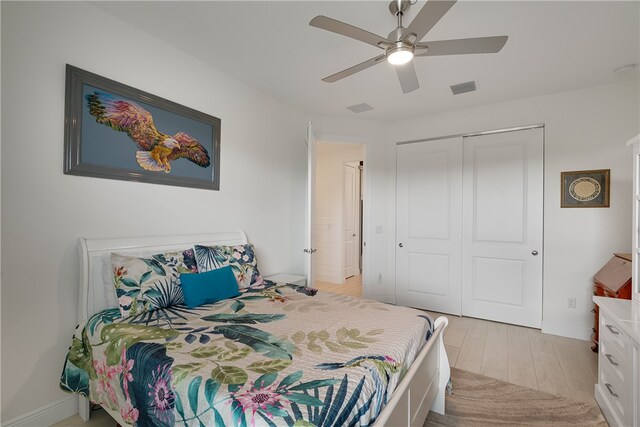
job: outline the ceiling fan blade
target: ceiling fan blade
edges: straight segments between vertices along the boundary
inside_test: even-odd
[[[384,54],[375,57],[354,66],[346,69],[322,79],[323,81],[332,83],[339,80],[366,69],[381,62],[386,58]]]
[[[406,94],[415,90],[419,88],[418,80],[413,60],[405,64],[395,66],[396,71],[398,76],[403,93]]]
[[[411,23],[403,33],[404,34],[415,34],[417,41],[421,40],[436,24],[449,10],[456,2],[456,0],[428,0]]]
[[[461,39],[435,41],[420,43],[416,44],[415,56],[432,56],[449,55],[468,54],[495,53],[499,52],[507,42],[508,36],[493,36],[488,37]],[[428,48],[422,51],[421,48]]]
[[[382,43],[386,45],[390,44],[388,40],[382,37],[362,29],[342,22],[322,15],[318,15],[309,22],[309,25],[348,37],[380,48],[379,44]]]

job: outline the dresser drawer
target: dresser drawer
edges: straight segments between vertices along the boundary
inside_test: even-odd
[[[602,369],[607,371],[610,376],[615,376],[622,384],[626,386],[627,380],[626,381],[628,362],[628,358],[621,352],[617,346],[611,344],[607,341],[602,341],[599,346],[599,358],[598,362]]]
[[[602,389],[602,393],[606,400],[610,403],[609,407],[613,409],[620,420],[622,420],[625,426],[628,417],[629,407],[629,398],[628,387],[622,382],[619,379],[615,373],[606,367],[600,370],[598,386]]]
[[[601,310],[600,313],[600,342],[609,343],[613,346],[617,346],[619,351],[625,356],[628,352],[628,338],[626,334],[622,332],[619,326],[609,318],[610,317]]]

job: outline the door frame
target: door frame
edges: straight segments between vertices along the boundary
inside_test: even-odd
[[[362,146],[363,150],[363,168],[361,174],[361,187],[363,207],[362,220],[362,234],[360,237],[360,244],[362,248],[362,267],[360,273],[362,280],[362,288],[363,296],[366,296],[367,287],[367,283],[371,283],[371,275],[369,258],[371,253],[370,249],[371,245],[367,246],[367,242],[369,242],[372,235],[370,231],[371,225],[371,201],[369,184],[370,180],[370,174],[368,165],[370,161],[371,144],[367,139],[358,137],[328,134],[319,134],[315,136],[314,150],[318,143],[333,143],[358,144]],[[307,234],[315,232],[315,223],[306,224]],[[315,185],[310,196],[315,198]],[[344,269],[344,255],[342,258],[342,272]],[[309,156],[309,159],[313,158],[314,163],[316,160],[316,156]],[[313,263],[313,256],[310,261]]]
[[[304,246],[303,251],[305,253],[304,262],[305,266],[306,286],[314,286],[314,248],[314,231],[312,227],[315,222],[315,195],[316,143],[313,122],[309,121],[307,125],[305,141],[307,148],[307,160],[306,205]]]

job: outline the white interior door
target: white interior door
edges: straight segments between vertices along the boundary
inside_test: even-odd
[[[542,316],[542,254],[543,232],[543,128],[468,137],[464,137],[463,224],[463,261],[462,311],[463,315],[540,328]]]
[[[356,257],[357,243],[357,231],[358,223],[356,215],[358,215],[357,185],[357,166],[353,163],[345,163],[343,177],[343,203],[344,209],[343,246],[344,268],[343,277],[348,278],[357,274],[358,265],[358,258]]]
[[[363,247],[362,243],[363,237],[362,229],[363,215],[362,175],[363,166],[358,162],[353,162],[356,169],[355,199],[354,216],[356,225],[355,226],[355,232],[356,234],[354,248],[355,270],[355,274],[359,275],[363,273],[362,260],[362,251]]]
[[[397,146],[397,189],[396,298],[398,304],[458,315],[461,313],[461,281],[462,139],[458,137],[439,140],[401,145]]]
[[[315,145],[315,137],[312,122],[308,122],[306,139],[308,155],[307,161],[308,163],[307,167],[308,171],[307,182],[307,206],[306,225],[305,246],[304,250],[305,254],[305,271],[308,286],[313,286],[314,282],[314,254],[316,250],[314,242],[315,212],[315,180],[316,174],[315,169],[316,165],[315,156],[316,150]]]

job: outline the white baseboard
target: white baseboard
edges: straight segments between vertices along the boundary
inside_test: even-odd
[[[41,407],[22,415],[2,423],[2,427],[48,427],[78,413],[78,396],[74,394],[68,397]]]
[[[591,339],[592,329],[590,328],[577,327],[573,325],[569,325],[561,323],[545,321],[543,319],[542,326],[542,331],[543,333],[578,339],[587,341]]]

